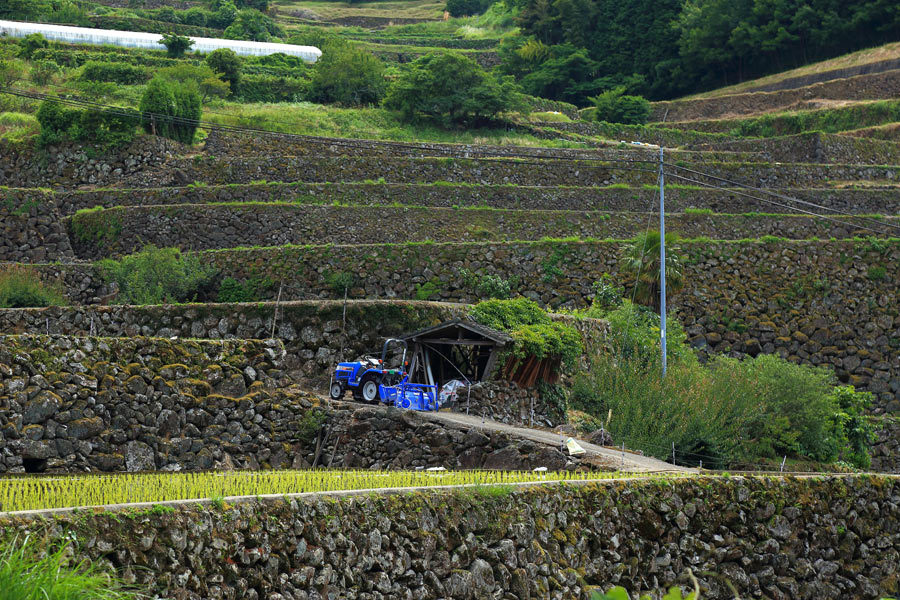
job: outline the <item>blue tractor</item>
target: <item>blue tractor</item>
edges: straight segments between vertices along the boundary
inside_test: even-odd
[[[330,397],[335,400],[341,399],[349,388],[352,392],[354,399],[368,403],[380,402],[417,410],[436,410],[440,407],[437,386],[410,383],[408,374],[405,370],[407,366],[406,359],[407,345],[405,341],[391,338],[385,342],[380,359],[370,356],[365,356],[358,361],[338,363],[330,389]],[[400,368],[396,369],[385,368],[391,344],[399,344],[402,348],[402,355],[400,361]]]

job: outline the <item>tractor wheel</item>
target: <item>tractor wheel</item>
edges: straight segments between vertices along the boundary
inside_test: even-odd
[[[361,391],[362,401],[369,403],[373,403],[377,402],[379,395],[378,382],[374,379],[368,379],[363,382],[360,387]]]
[[[334,382],[331,386],[330,391],[330,395],[331,399],[335,400],[339,400],[343,396],[344,392],[342,385],[338,382]]]

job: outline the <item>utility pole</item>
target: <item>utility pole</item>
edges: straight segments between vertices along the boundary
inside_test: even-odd
[[[661,342],[661,353],[662,375],[666,376],[667,366],[666,337],[666,287],[665,264],[666,257],[665,252],[665,192],[663,154],[663,148],[660,144],[659,151],[659,186],[660,208],[660,309],[661,326],[660,328]]]

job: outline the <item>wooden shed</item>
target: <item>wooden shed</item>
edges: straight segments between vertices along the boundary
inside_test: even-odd
[[[455,379],[472,382],[489,380],[495,369],[499,354],[513,343],[513,338],[506,333],[492,329],[468,320],[458,318],[402,336],[408,345],[410,359],[409,370],[411,382],[442,386],[448,381]]]

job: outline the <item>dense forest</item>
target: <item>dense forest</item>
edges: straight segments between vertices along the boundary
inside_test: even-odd
[[[663,99],[726,85],[860,49],[900,39],[900,3],[892,0],[629,0],[505,0],[518,14],[519,34],[506,39],[501,49],[505,70],[520,80],[526,92],[585,105],[588,97],[615,86],[624,86],[628,92]]]

